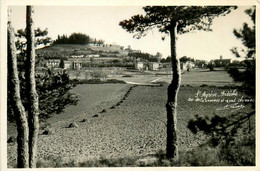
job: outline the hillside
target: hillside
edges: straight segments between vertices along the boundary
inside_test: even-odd
[[[92,44],[83,45],[81,44],[56,44],[54,45],[46,46],[42,48],[36,50],[36,53],[40,56],[48,58],[52,58],[69,57],[73,55],[91,55],[98,54],[101,56],[112,56],[110,55],[117,56],[123,56],[128,54],[127,51],[123,50],[123,47],[122,47],[118,45],[103,45],[99,46]]]

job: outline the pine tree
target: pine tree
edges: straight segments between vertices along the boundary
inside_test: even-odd
[[[28,107],[27,112],[28,110],[28,114],[29,136],[29,167],[31,168],[35,168],[36,166],[37,144],[38,137],[39,123],[39,118],[38,120],[39,112],[39,102],[38,95],[36,90],[35,71],[35,35],[34,30],[33,11],[33,7],[31,6],[27,6],[26,9],[26,31],[27,47],[26,54],[27,52],[26,65],[26,69],[25,74],[27,91]]]
[[[16,52],[15,39],[14,30],[12,27],[11,22],[9,17],[8,26],[8,88],[10,92],[10,100],[13,110],[15,114],[16,123],[18,135],[17,136],[17,167],[20,168],[28,168],[29,166],[29,147],[28,143],[29,137],[29,131],[27,118],[25,109],[22,103],[20,92],[20,83],[18,75],[17,63]]]
[[[136,15],[131,17],[131,19],[122,21],[118,24],[123,27],[122,28],[131,33],[136,33],[134,37],[139,38],[146,35],[149,29],[158,28],[160,32],[170,35],[171,55],[172,60],[172,64],[173,78],[171,83],[168,88],[168,100],[166,105],[167,113],[167,139],[166,154],[168,158],[178,159],[177,132],[177,114],[176,110],[177,106],[177,97],[180,85],[181,78],[180,69],[180,63],[176,53],[176,40],[177,34],[183,34],[191,31],[198,30],[211,31],[210,27],[214,18],[219,16],[228,14],[232,9],[237,7],[223,6],[158,6],[147,6],[143,8],[146,14],[144,15]]]

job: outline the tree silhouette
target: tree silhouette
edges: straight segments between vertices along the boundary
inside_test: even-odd
[[[59,67],[63,69],[65,68],[65,66],[64,59],[61,59],[60,62]]]
[[[255,7],[252,8],[248,9],[245,11],[250,17],[253,22],[253,26],[251,27],[246,23],[243,24],[243,28],[241,29],[234,29],[233,33],[236,37],[242,41],[242,43],[245,47],[245,49],[242,49],[243,54],[239,53],[238,48],[232,48],[231,50],[234,55],[239,58],[245,58],[244,64],[247,70],[243,71],[239,71],[237,68],[233,68],[229,70],[229,74],[236,82],[240,82],[244,85],[242,87],[246,92],[249,96],[255,96],[255,44],[255,17],[256,11]]]
[[[23,64],[25,72],[25,77],[21,76],[19,80],[16,54],[17,52],[15,41],[14,29],[12,28],[10,18],[8,22],[8,117],[13,116],[16,122],[17,130],[17,168],[32,168],[36,167],[37,143],[39,125],[38,116],[42,116],[41,118],[45,119],[49,117],[54,113],[60,113],[68,104],[76,104],[78,100],[78,95],[68,92],[74,85],[70,82],[69,77],[65,72],[56,74],[50,73],[43,75],[39,75],[35,74],[35,44],[35,35],[42,36],[47,34],[45,30],[42,34],[39,28],[34,32],[33,25],[33,6],[26,6],[26,33],[19,31],[20,37],[25,36],[26,41],[22,48],[21,53],[23,53],[25,59]],[[41,105],[39,107],[39,100]]]
[[[39,121],[38,117],[39,115],[39,101],[38,94],[36,90],[35,71],[35,37],[33,16],[34,11],[32,6],[27,6],[26,9],[26,37],[27,41],[26,56],[26,66],[25,75],[26,85],[27,91],[26,89],[26,94],[28,101],[28,106],[27,111],[28,115],[29,137],[29,167],[31,168],[35,168],[36,166],[37,144],[38,139]]]
[[[20,168],[28,168],[29,166],[29,153],[28,155],[29,148],[28,143],[29,135],[29,131],[27,118],[25,109],[22,103],[20,92],[20,83],[18,75],[17,61],[16,52],[15,39],[14,30],[12,27],[10,17],[8,19],[8,89],[10,93],[8,97],[12,97],[8,99],[10,99],[10,103],[15,114],[15,118],[17,129],[18,134],[17,137],[17,167]],[[10,15],[10,11],[8,11],[8,15]]]
[[[33,25],[33,21],[32,17],[33,13],[33,7],[27,5],[26,10],[26,38],[27,42],[26,55],[27,57],[25,62],[26,66],[25,68],[26,78],[26,95],[28,100],[27,113],[25,115],[25,108],[21,100],[18,73],[16,61],[16,50],[14,40],[14,35],[13,30],[11,25],[11,21],[9,21],[8,28],[8,54],[9,62],[8,69],[9,81],[10,89],[9,87],[11,97],[9,97],[16,116],[17,116],[16,122],[18,135],[17,136],[18,147],[17,156],[17,167],[22,168],[32,167],[36,167],[36,161],[35,159],[37,151],[37,144],[39,124],[38,120],[39,110],[38,99],[38,95],[36,91],[35,72],[35,50]]]
[[[177,106],[177,97],[180,85],[181,78],[180,69],[180,65],[179,60],[176,53],[176,38],[177,34],[183,34],[191,31],[198,30],[211,31],[210,27],[214,18],[221,15],[225,15],[231,12],[231,10],[237,7],[225,6],[147,6],[143,8],[146,14],[144,15],[133,15],[130,19],[121,21],[119,24],[122,28],[131,33],[136,33],[133,37],[140,38],[146,35],[149,30],[156,28],[161,32],[170,35],[171,52],[172,64],[173,78],[171,83],[168,88],[168,100],[166,105],[167,113],[167,139],[166,154],[167,158],[178,158],[177,135],[177,124],[176,126],[177,116],[176,110]]]

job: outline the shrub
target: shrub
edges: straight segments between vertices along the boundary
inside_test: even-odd
[[[36,165],[37,168],[54,168],[63,167],[64,163],[63,159],[60,157],[56,157],[51,155],[51,156],[46,157],[42,159],[37,160]]]
[[[232,145],[226,146],[222,146],[221,153],[221,158],[225,160],[230,164],[228,165],[239,166],[255,166],[255,136],[251,134],[246,134],[241,137],[236,139],[236,140]]]
[[[132,75],[126,74],[128,75],[124,75],[121,77],[132,77]]]
[[[175,165],[184,166],[223,166],[227,165],[225,161],[222,160],[219,156],[219,152],[217,148],[210,147],[206,145],[204,145],[199,147],[183,153],[179,160]]]
[[[70,91],[72,88],[76,86],[75,82],[71,82],[69,79],[69,75],[64,71],[60,72],[56,72],[53,70],[47,70],[49,71],[43,73],[35,75],[37,93],[39,97],[39,118],[41,122],[53,116],[54,114],[58,114],[62,113],[66,106],[71,105],[75,105],[78,103],[79,99],[79,95]],[[20,76],[20,80],[21,98],[26,110],[28,109],[28,101],[26,97],[26,86],[25,79],[21,74]],[[8,97],[8,118],[10,122],[14,122],[14,115],[11,104],[11,103]],[[10,93],[8,90],[8,94]]]
[[[214,71],[215,65],[216,64],[211,63],[206,66],[211,70],[209,71]]]

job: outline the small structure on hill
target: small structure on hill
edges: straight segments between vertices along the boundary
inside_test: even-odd
[[[72,66],[72,62],[70,61],[64,61],[64,69],[70,69]]]
[[[73,69],[81,69],[82,67],[82,61],[73,61]]]

